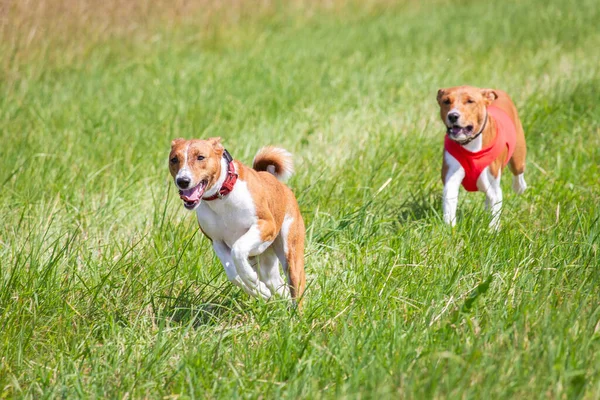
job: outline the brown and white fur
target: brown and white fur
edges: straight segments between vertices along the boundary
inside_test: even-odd
[[[238,178],[231,192],[225,196],[209,201],[203,200],[217,193],[226,179],[228,162],[223,156],[225,150],[219,137],[205,140],[176,139],[172,141],[169,162],[170,172],[179,191],[201,190],[198,201],[184,202],[186,208],[195,210],[200,227],[205,236],[211,240],[214,251],[221,262],[230,281],[252,296],[267,299],[277,294],[285,298],[291,297],[299,304],[305,288],[304,253],[305,226],[295,196],[289,188],[279,181],[289,177],[293,171],[292,155],[281,148],[267,147],[260,150],[255,157],[252,170],[237,160],[233,161]],[[279,271],[280,262],[287,279],[287,286],[284,282]]]
[[[437,96],[441,119],[449,130],[450,139],[460,142],[469,139],[484,127],[483,133],[462,147],[469,151],[476,152],[487,147],[493,142],[496,134],[496,126],[492,117],[485,125],[486,106],[493,105],[501,109],[509,115],[516,127],[517,138],[514,152],[508,164],[513,176],[512,188],[518,194],[523,193],[527,187],[524,177],[526,150],[525,136],[516,108],[508,95],[504,91],[493,89],[482,89],[470,86],[459,86],[439,90]],[[498,229],[503,197],[500,182],[504,161],[507,155],[506,150],[484,170],[477,180],[477,188],[486,195],[486,208],[491,209],[492,217],[490,225],[491,229]],[[465,174],[463,167],[454,157],[444,150],[442,172],[442,180],[444,185],[443,196],[443,215],[444,221],[452,226],[456,225],[456,213],[459,189]]]

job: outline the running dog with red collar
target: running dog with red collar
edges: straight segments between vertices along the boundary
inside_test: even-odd
[[[456,211],[460,184],[468,191],[480,191],[486,193],[486,207],[491,209],[492,215],[490,226],[494,229],[499,229],[499,219],[502,206],[502,193],[500,182],[502,170],[508,164],[513,176],[513,190],[518,194],[523,193],[527,186],[524,177],[526,153],[526,145],[523,129],[516,108],[508,95],[503,91],[492,89],[484,89],[468,86],[461,86],[438,90],[437,97],[441,118],[446,126],[442,172],[442,180],[444,184],[443,201],[443,210],[444,222],[454,226],[456,222]]]
[[[256,155],[251,169],[233,158],[222,145],[219,137],[205,140],[176,139],[172,141],[169,159],[169,168],[185,208],[195,210],[201,231],[211,240],[214,251],[221,262],[230,281],[251,295],[267,299],[275,295],[286,298],[290,297],[299,305],[305,286],[304,257],[304,244],[305,228],[296,199],[292,191],[283,183],[293,172],[292,156],[286,150],[274,147],[264,147]],[[280,262],[288,283],[282,279],[279,269]]]

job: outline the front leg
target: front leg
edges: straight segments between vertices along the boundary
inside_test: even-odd
[[[502,208],[503,196],[501,187],[498,185],[495,195],[494,199],[490,199],[492,218],[489,227],[493,230],[498,231],[500,227],[500,217]]]
[[[452,226],[456,226],[456,213],[458,201],[459,188],[465,176],[465,171],[457,160],[447,152],[444,152],[443,179],[444,184],[442,204],[444,222]]]
[[[271,298],[271,293],[264,283],[260,281],[257,273],[252,267],[248,257],[261,255],[271,244],[276,236],[274,223],[270,221],[260,220],[249,228],[249,230],[243,235],[233,244],[231,253],[235,266],[236,270],[244,284],[248,287],[255,293],[265,298]]]
[[[485,207],[491,211],[492,218],[488,228],[498,231],[500,226],[500,216],[502,208],[503,196],[502,190],[500,185],[501,171],[498,172],[498,176],[494,177],[487,167],[482,173],[477,182],[478,189],[486,194],[486,198],[485,203]]]
[[[245,284],[237,272],[231,253],[231,249],[225,243],[221,241],[213,240],[212,244],[215,252],[217,256],[220,260],[225,270],[227,277],[230,282],[244,290],[248,294],[255,297],[257,293]],[[269,298],[264,296],[262,297]]]

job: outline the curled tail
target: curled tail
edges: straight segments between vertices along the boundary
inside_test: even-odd
[[[266,146],[259,150],[253,161],[253,168],[257,171],[266,171],[274,175],[279,181],[285,181],[293,174],[294,170],[293,162],[291,153],[290,153],[284,149],[270,146]]]

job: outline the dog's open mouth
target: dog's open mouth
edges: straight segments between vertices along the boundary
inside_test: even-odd
[[[458,138],[462,135],[466,136],[467,137],[471,136],[473,132],[473,125],[468,125],[464,127],[462,127],[458,125],[453,125],[450,127],[448,127],[448,133],[451,138]]]
[[[189,210],[192,210],[197,207],[200,203],[204,192],[206,188],[207,182],[206,180],[202,180],[199,184],[192,188],[183,190],[184,189],[179,190],[180,197],[184,203],[184,207]]]

